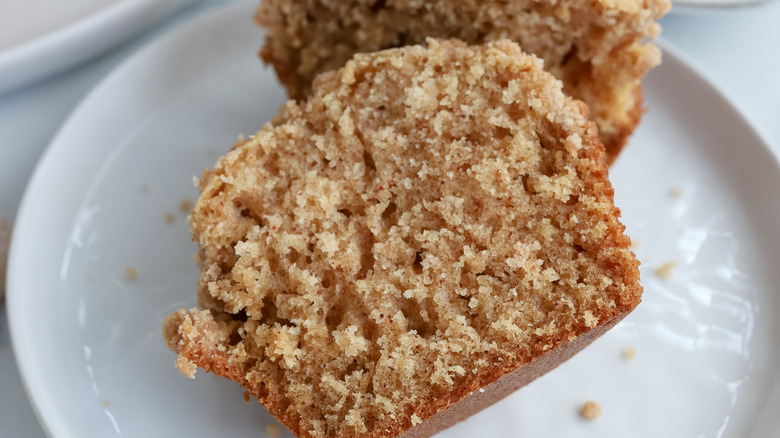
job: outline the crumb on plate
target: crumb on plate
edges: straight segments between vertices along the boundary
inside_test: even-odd
[[[672,271],[678,267],[676,262],[671,261],[663,264],[655,269],[655,274],[662,279],[666,280],[671,279]]]
[[[189,198],[186,198],[182,199],[179,205],[180,210],[184,213],[189,213],[192,209],[193,203],[191,199]]]
[[[135,281],[138,277],[138,273],[136,269],[132,267],[127,267],[125,271],[125,276],[128,281]]]
[[[276,424],[270,424],[266,426],[266,431],[267,435],[273,438],[277,438],[281,436],[282,432],[282,430],[280,426]]]
[[[589,420],[593,420],[597,418],[601,415],[602,411],[602,406],[598,403],[594,401],[588,401],[583,404],[581,411],[581,416]]]
[[[175,217],[173,214],[169,213],[165,215],[165,222],[169,224],[171,224],[175,221]]]
[[[669,195],[673,198],[678,198],[682,197],[683,193],[682,189],[678,187],[677,187],[670,189]]]
[[[636,348],[632,346],[630,346],[624,349],[624,357],[627,359],[633,359],[636,355]]]

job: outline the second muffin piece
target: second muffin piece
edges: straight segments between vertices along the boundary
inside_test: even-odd
[[[427,37],[460,39],[472,45],[503,38],[518,42],[524,51],[545,59],[545,69],[563,81],[565,92],[589,105],[592,119],[596,121],[609,163],[614,160],[641,117],[642,94],[640,80],[660,59],[659,50],[644,40],[656,36],[660,29],[656,22],[669,8],[668,0],[489,0],[262,0],[255,21],[267,28],[266,43],[261,52],[263,59],[273,65],[292,98],[298,99],[308,95],[313,78],[319,73],[341,67],[356,52],[368,52],[424,42]]]
[[[182,372],[194,377],[196,366],[237,381],[298,437],[421,437],[430,435],[491,404],[564,361],[628,314],[640,301],[637,264],[619,220],[594,123],[584,117],[582,104],[564,95],[559,81],[542,70],[542,62],[506,40],[471,48],[459,42],[430,40],[428,47],[414,46],[357,56],[343,68],[315,80],[313,95],[302,104],[288,103],[274,121],[226,154],[201,180],[201,195],[192,214],[192,230],[200,248],[199,297],[204,310],[181,310],[168,318],[163,332]]]

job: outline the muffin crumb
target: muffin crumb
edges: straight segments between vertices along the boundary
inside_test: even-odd
[[[128,266],[125,270],[125,278],[129,281],[133,281],[137,280],[138,277],[138,273],[136,269]]]
[[[175,217],[173,214],[169,213],[165,215],[165,221],[167,224],[171,224],[174,223],[175,219]]]
[[[683,191],[681,188],[677,187],[670,189],[669,195],[673,198],[678,199],[676,198],[681,198],[683,195]]]
[[[624,357],[627,359],[633,359],[636,355],[636,348],[632,346],[630,346],[624,349]]]
[[[664,280],[668,280],[671,278],[673,270],[679,267],[675,261],[670,261],[664,263],[655,269],[655,275]]]
[[[193,205],[193,201],[189,198],[185,198],[181,200],[179,204],[179,208],[182,213],[189,213],[192,209]]]
[[[271,437],[273,438],[277,438],[281,436],[282,432],[282,430],[280,426],[276,424],[270,424],[266,426],[266,434]]]
[[[593,420],[599,417],[602,413],[602,406],[598,403],[594,401],[588,401],[583,404],[581,411],[581,416],[586,419]]]

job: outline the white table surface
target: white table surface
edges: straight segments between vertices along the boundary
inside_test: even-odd
[[[682,49],[702,72],[726,93],[767,138],[776,154],[780,156],[780,25],[780,2],[741,9],[712,10],[701,13],[670,14],[662,22],[665,38]],[[141,46],[161,33],[194,15],[231,0],[200,0],[141,36],[98,58],[48,80],[0,96],[0,217],[13,218],[16,214],[24,188],[37,161],[59,126],[78,103],[101,78]],[[15,365],[10,342],[4,303],[0,303],[0,437],[46,437],[26,397]]]

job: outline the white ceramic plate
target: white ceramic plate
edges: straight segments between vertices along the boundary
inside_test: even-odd
[[[71,0],[63,1],[41,0],[3,0],[0,10],[0,93],[35,81],[85,60],[122,41],[191,0]]]
[[[23,378],[42,423],[52,437],[263,436],[272,419],[258,403],[245,404],[236,384],[201,373],[194,382],[180,375],[173,366],[174,355],[162,344],[160,322],[171,310],[195,305],[195,249],[179,203],[197,196],[191,180],[226,151],[239,133],[251,134],[274,115],[285,97],[274,76],[255,56],[263,34],[250,23],[255,1],[211,12],[169,33],[131,58],[100,84],[65,123],[36,170],[22,204],[12,249],[8,301],[13,342]],[[625,321],[572,360],[498,404],[441,434],[445,437],[766,437],[780,430],[779,350],[780,272],[774,265],[780,258],[780,169],[760,137],[722,95],[669,49],[664,64],[649,76],[645,90],[650,111],[612,172],[616,196],[643,263],[644,303]],[[580,419],[577,409],[589,398],[603,404],[604,414],[594,422]],[[655,275],[654,269],[671,260],[678,264],[667,281]],[[636,347],[636,358],[623,358],[626,347]],[[136,280],[126,278],[127,266],[137,270]]]

